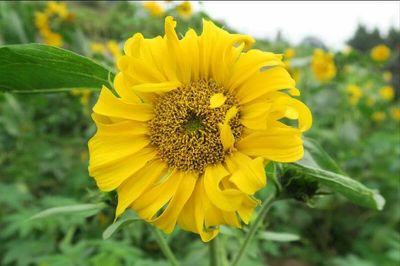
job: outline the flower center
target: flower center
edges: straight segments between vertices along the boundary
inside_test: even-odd
[[[218,124],[223,124],[226,113],[229,109],[234,106],[238,107],[238,101],[228,92],[222,87],[217,85],[215,81],[211,80],[200,80],[178,88],[174,90],[157,97],[154,104],[154,117],[149,123],[151,143],[157,148],[158,153],[162,160],[166,161],[170,167],[175,167],[180,170],[185,171],[192,171],[203,172],[207,165],[224,161],[225,156],[231,152],[230,150],[225,151],[221,142]],[[239,111],[229,122],[235,140],[239,139],[241,135],[243,127],[240,123],[239,117],[240,113]],[[210,98],[217,93],[223,93],[226,98],[225,102],[220,106],[216,108],[210,108]]]

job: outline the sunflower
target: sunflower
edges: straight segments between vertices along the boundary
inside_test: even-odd
[[[191,16],[193,12],[191,3],[188,1],[184,1],[176,7],[176,9],[179,15],[184,18],[187,19]]]
[[[318,48],[314,50],[314,51],[311,64],[314,75],[319,81],[321,81],[325,82],[330,80],[336,76],[337,69],[334,60],[334,56],[332,53],[328,53],[323,50],[319,48]]]
[[[132,208],[141,218],[168,233],[172,232],[177,224],[184,230],[199,234],[203,241],[209,241],[218,234],[220,225],[240,227],[242,221],[247,224],[250,220],[253,209],[260,203],[253,195],[266,185],[265,165],[270,161],[293,162],[303,157],[302,133],[311,127],[312,119],[309,109],[301,102],[290,96],[299,96],[299,91],[283,64],[281,55],[248,49],[255,41],[249,36],[229,33],[219,28],[209,21],[203,21],[203,33],[199,36],[191,28],[180,40],[175,31],[176,22],[169,16],[165,20],[165,35],[146,40],[139,32],[125,42],[124,53],[118,60],[119,71],[114,80],[115,92],[103,86],[92,115],[97,127],[97,132],[89,142],[89,171],[102,191],[116,190],[118,194],[118,205],[116,209],[117,218],[128,208]],[[295,120],[296,127],[283,124],[282,119]]]
[[[357,105],[357,104],[362,96],[362,91],[359,86],[352,84],[351,84],[347,86],[346,91],[349,97],[350,103],[353,105]]]
[[[161,5],[155,1],[148,1],[150,2],[145,2],[143,5],[145,9],[149,12],[151,16],[163,16],[165,12],[165,11],[162,5]]]
[[[390,48],[383,44],[382,44],[375,46],[371,51],[371,57],[374,61],[381,62],[388,60],[391,54],[391,52]]]
[[[395,92],[392,86],[384,86],[379,89],[379,94],[382,99],[386,101],[390,101],[394,99]]]

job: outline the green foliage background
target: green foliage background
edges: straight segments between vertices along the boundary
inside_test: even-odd
[[[314,119],[313,129],[305,135],[318,140],[346,173],[369,187],[380,190],[387,202],[384,210],[379,212],[352,205],[338,195],[315,195],[312,190],[309,197],[303,193],[295,200],[276,202],[263,226],[274,232],[261,230],[241,265],[333,265],[342,266],[398,265],[400,261],[400,186],[400,135],[399,122],[390,117],[390,109],[395,106],[399,107],[399,30],[394,28],[387,39],[376,33],[368,34],[359,29],[349,43],[355,48],[350,53],[338,52],[334,55],[339,73],[331,82],[322,84],[315,80],[309,65],[313,48],[308,41],[296,47],[296,57],[293,61],[294,68],[302,72],[297,86],[302,90],[302,99],[312,108]],[[148,227],[143,222],[134,222],[117,231],[107,240],[102,240],[102,233],[113,221],[117,195],[100,193],[87,172],[87,142],[96,130],[90,118],[90,110],[97,98],[97,92],[90,93],[86,103],[81,96],[67,92],[49,94],[0,94],[0,265],[168,265]],[[114,2],[67,2],[69,9],[75,15],[73,20],[56,28],[66,43],[63,47],[92,58],[110,69],[114,68],[113,58],[109,54],[99,55],[90,50],[90,41],[105,42],[111,39],[121,43],[136,32],[141,32],[147,37],[152,37],[163,33],[163,17],[151,17],[140,3]],[[0,44],[15,44],[41,41],[34,25],[34,12],[45,9],[46,2],[28,2],[22,3],[0,2]],[[183,265],[207,265],[208,250],[196,236],[178,229],[167,240]],[[33,219],[29,218],[45,209],[66,205],[106,202],[106,204],[90,211],[69,213]],[[222,229],[221,241],[228,257],[233,257],[243,239],[244,230]],[[188,21],[178,16],[171,3],[167,13],[175,16],[178,23],[177,32],[184,33],[189,26],[200,32],[202,18],[208,18],[207,14],[197,11]],[[392,57],[387,63],[378,64],[370,59],[369,52],[372,46],[385,41],[392,48]],[[392,84],[396,90],[396,98],[391,103],[379,100],[378,89],[388,83],[381,76],[385,69],[393,72]],[[291,45],[283,40],[259,40],[255,47],[281,53]],[[351,105],[346,94],[346,86],[355,83],[363,89],[363,96],[357,106]],[[370,118],[374,111],[386,112],[386,119],[379,124]],[[367,105],[368,95],[377,100],[372,107]],[[269,186],[258,194],[262,200],[268,193]],[[301,183],[295,183],[295,188],[301,187]]]

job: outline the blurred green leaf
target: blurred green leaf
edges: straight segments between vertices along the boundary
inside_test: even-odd
[[[306,165],[319,168],[337,173],[344,174],[337,164],[325,151],[315,140],[308,138],[304,138],[304,142],[305,154],[303,158],[300,162],[302,165]]]
[[[106,230],[104,231],[102,236],[104,240],[108,239],[109,238],[121,227],[133,222],[139,221],[141,220],[135,213],[131,212],[125,212],[123,216],[118,220],[106,228]]]
[[[82,204],[66,206],[50,208],[39,213],[31,217],[30,219],[36,219],[48,217],[63,214],[77,213],[82,214],[87,214],[93,215],[95,214],[103,208],[106,206],[102,203],[98,203],[100,204]]]
[[[311,181],[315,181],[327,187],[331,190],[340,194],[344,196],[353,203],[361,206],[378,210],[382,210],[385,203],[385,199],[376,191],[370,189],[365,186],[359,182],[346,176],[321,169],[316,168],[298,163],[296,163],[289,166],[289,167],[304,175],[304,178],[308,179]]]
[[[283,242],[291,242],[300,240],[300,236],[296,235],[297,234],[278,232],[266,231],[259,233],[259,238],[262,239],[270,241]]]
[[[67,50],[50,46],[38,44],[25,44],[21,45],[8,45],[0,47],[0,90],[12,92],[50,92],[67,90],[74,88],[91,88],[100,89],[102,85],[108,85],[114,76],[110,71],[90,59]]]

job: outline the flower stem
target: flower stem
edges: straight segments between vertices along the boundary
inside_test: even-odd
[[[248,245],[254,237],[256,232],[262,221],[265,216],[273,203],[275,198],[275,193],[271,193],[265,200],[262,205],[259,213],[256,219],[252,224],[249,230],[246,235],[245,239],[241,246],[239,251],[234,259],[232,264],[230,265],[233,266],[239,265],[239,262],[242,257],[243,256]]]
[[[156,240],[160,248],[172,266],[179,266],[179,264],[174,255],[172,251],[168,245],[164,237],[160,231],[156,228],[154,226],[150,226],[152,229],[156,238]]]
[[[210,261],[210,266],[219,266],[219,260],[218,243],[218,239],[217,237],[209,243],[209,247]]]

